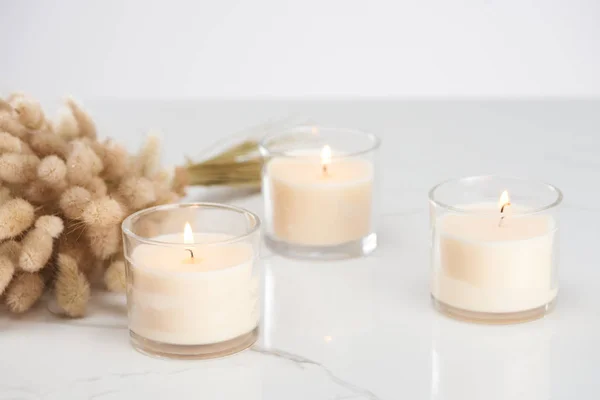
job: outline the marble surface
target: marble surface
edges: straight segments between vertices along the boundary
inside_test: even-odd
[[[227,358],[209,361],[165,361],[142,356],[129,345],[124,299],[114,295],[96,295],[86,318],[78,320],[57,319],[41,303],[34,312],[21,317],[0,315],[0,399],[94,399],[98,400],[183,398],[220,399],[370,399],[486,400],[597,399],[600,393],[600,271],[598,267],[600,147],[600,102],[576,100],[471,102],[431,101],[294,102],[278,101],[119,101],[91,98],[84,103],[92,110],[103,134],[137,146],[147,128],[157,128],[165,134],[164,159],[171,164],[182,163],[185,155],[198,158],[206,147],[232,133],[257,124],[289,118],[306,118],[320,123],[371,130],[384,139],[380,159],[383,171],[380,246],[371,257],[342,262],[301,262],[281,258],[265,250],[262,261],[265,275],[264,318],[261,339],[252,349]],[[543,320],[512,326],[473,325],[448,319],[432,310],[429,295],[428,214],[427,191],[435,183],[454,176],[499,173],[545,179],[562,189],[566,198],[561,212],[560,291],[556,309]],[[238,197],[227,191],[194,190],[189,198],[228,201],[262,213],[261,196]]]

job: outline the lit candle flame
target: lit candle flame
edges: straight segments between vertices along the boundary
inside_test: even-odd
[[[329,145],[325,145],[322,150],[321,153],[321,160],[323,172],[325,174],[327,174],[327,168],[328,166],[331,162],[331,149]]]
[[[183,233],[184,243],[187,244],[193,244],[194,242],[194,237],[190,224],[186,222],[184,229],[184,235]]]
[[[510,199],[507,191],[503,191],[501,195],[498,204],[499,209],[500,207],[501,212],[503,212],[505,208],[506,207],[510,205]]]
[[[193,232],[189,223],[187,221],[184,228],[183,240],[184,239],[184,244],[193,244],[194,242],[194,237]],[[194,253],[192,249],[189,248],[185,250],[190,253],[190,258],[184,261],[187,264],[192,264],[195,262]]]
[[[507,191],[503,191],[501,195],[499,200],[498,205],[499,206],[501,215],[500,220],[498,226],[501,227],[503,223],[505,217],[504,212],[507,207],[511,205],[509,196]]]

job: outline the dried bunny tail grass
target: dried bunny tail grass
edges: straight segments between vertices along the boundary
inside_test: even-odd
[[[40,161],[37,156],[28,154],[6,153],[0,155],[0,180],[11,183],[26,183],[36,178],[37,174],[37,168]]]
[[[126,291],[126,281],[125,262],[122,260],[118,260],[112,262],[105,271],[103,279],[106,286],[108,290],[112,292],[123,293]]]
[[[28,132],[27,128],[21,124],[18,120],[16,120],[14,116],[10,114],[2,114],[0,117],[0,130],[8,133],[21,139],[27,136]]]
[[[72,229],[74,228],[67,225],[65,228],[65,232],[59,237],[58,244],[58,252],[72,257],[78,264],[81,270],[84,272],[89,268],[93,261],[93,257],[90,253],[89,249],[85,240],[81,240],[84,236],[83,230]]]
[[[36,205],[35,210],[37,216],[46,215],[58,215],[62,217],[62,211],[57,203],[61,195],[57,194],[55,200],[53,201]]]
[[[88,137],[94,139],[97,137],[96,128],[94,123],[90,116],[70,97],[66,102],[69,107],[78,126],[79,136]]]
[[[102,162],[96,154],[87,144],[80,140],[71,141],[71,149],[66,161],[67,169],[67,176],[69,181],[73,184],[82,185],[93,176],[98,174],[103,168]]]
[[[34,229],[29,231],[22,241],[22,250],[19,259],[19,267],[23,270],[29,272],[35,272],[41,270],[46,264],[52,255],[53,247],[53,238],[41,229]]]
[[[118,201],[108,196],[104,196],[104,197],[93,199],[88,203],[81,215],[81,220],[89,227],[105,227],[117,224],[121,222],[124,216],[123,211]]]
[[[24,97],[25,95],[25,93],[20,91],[16,91],[12,92],[6,96],[6,102],[7,100],[10,104],[11,103],[20,97]]]
[[[74,116],[73,113],[69,107],[65,106],[60,109],[55,120],[52,125],[53,126],[53,130],[57,135],[66,140],[71,140],[77,138],[79,135],[79,127],[77,121]]]
[[[92,200],[92,196],[90,192],[84,188],[79,186],[75,186],[66,190],[62,195],[59,202],[59,206],[67,218],[74,219],[80,219],[88,203]]]
[[[41,132],[50,133],[48,134],[56,135],[56,132],[54,131],[54,127],[51,120],[45,118],[43,126],[37,131]]]
[[[174,174],[172,182],[172,190],[176,193],[181,196],[185,196],[186,192],[185,189],[190,183],[190,176],[187,168],[183,167],[178,167],[174,169]]]
[[[94,226],[88,227],[85,232],[89,245],[91,251],[94,256],[101,260],[105,260],[117,253],[121,243],[120,229],[119,225],[114,225],[103,227]]]
[[[107,260],[102,260],[96,259],[92,264],[85,272],[86,277],[92,288],[93,289],[98,289],[104,291],[106,290],[103,280],[106,267]]]
[[[22,247],[20,243],[13,240],[8,240],[0,244],[0,255],[6,256],[15,264],[19,263],[18,262]]]
[[[102,160],[100,158],[89,143],[89,141],[84,139],[77,139],[70,142],[69,157],[75,157],[75,161],[79,161],[79,159],[87,159],[88,163],[85,164],[90,171],[95,174],[99,173],[103,168]]]
[[[54,288],[57,302],[63,311],[70,317],[80,317],[85,314],[86,308],[91,295],[90,285],[84,274],[80,272],[76,260],[66,254],[58,254],[58,271]]]
[[[180,199],[180,195],[174,192],[169,191],[165,191],[165,192],[158,193],[157,198],[153,205],[161,205],[175,203]]]
[[[23,141],[21,143],[21,154],[24,154],[38,156],[35,153],[28,144],[27,142]],[[24,140],[26,139],[21,139]]]
[[[5,292],[5,302],[11,312],[18,313],[24,312],[31,308],[39,299],[43,293],[45,285],[43,279],[39,273],[20,272],[15,275]]]
[[[8,201],[0,206],[0,221],[3,221],[0,225],[0,240],[2,240],[14,237],[22,233],[32,225],[35,215],[33,206],[28,202],[20,198],[15,198]]]
[[[41,128],[45,122],[45,118],[40,102],[23,94],[15,94],[10,97],[9,102],[18,115],[18,118],[22,125],[30,129],[36,130]]]
[[[34,225],[36,229],[39,229],[43,231],[53,238],[58,238],[64,229],[64,225],[63,220],[59,217],[52,215],[45,215],[38,218]]]
[[[6,255],[0,255],[0,295],[3,293],[9,284],[13,277],[15,270],[14,264],[10,257]]]
[[[90,147],[101,160],[103,159],[105,150],[104,145],[103,143],[99,142],[95,139],[93,139],[86,137],[84,137],[80,139],[80,140]]]
[[[255,159],[241,162],[242,161],[210,162],[204,162],[196,164],[188,165],[187,170],[190,179],[187,183],[193,185],[209,186],[226,185],[232,187],[244,187],[258,189],[260,188],[261,181],[260,177],[263,164],[262,160]]]
[[[91,284],[95,280],[91,279],[94,273],[94,271],[97,267],[102,261],[97,259],[91,252],[86,243],[85,245],[86,251],[84,256],[82,260],[78,262],[80,271],[85,274]]]
[[[171,188],[172,182],[172,178],[171,174],[168,170],[164,169],[157,172],[151,179],[153,183],[156,193],[160,192],[169,191]]]
[[[38,156],[43,157],[51,155],[55,155],[66,159],[70,150],[68,142],[61,137],[51,132],[37,132],[30,135],[29,140],[29,144],[31,148]]]
[[[0,113],[13,113],[14,111],[13,107],[11,106],[9,102],[1,98],[0,99]]]
[[[102,160],[104,164],[103,176],[109,180],[115,180],[121,178],[125,173],[128,168],[130,157],[125,148],[111,141],[107,141],[104,145],[103,157]]]
[[[63,186],[66,182],[67,169],[65,163],[62,159],[55,155],[51,155],[42,159],[38,166],[37,171],[37,176],[45,183],[49,185],[56,185]]]
[[[162,169],[156,173],[152,178],[153,183],[154,181],[155,187],[160,187],[162,191],[162,189],[170,189],[172,182],[172,175],[170,171],[166,169]]]
[[[142,148],[135,159],[136,161],[136,174],[146,177],[153,177],[159,170],[160,163],[161,141],[157,134],[151,133],[148,136]]]
[[[62,245],[64,246],[59,246],[59,253],[67,255],[75,260],[79,266],[80,270],[85,273],[90,269],[92,265],[95,260],[93,256],[90,254],[86,243],[80,243],[76,245],[70,246]]]
[[[116,192],[109,193],[109,196],[116,201],[120,206],[124,217],[125,216],[126,216],[136,211],[136,210],[130,208],[127,201],[119,192],[115,191]]]
[[[171,190],[172,183],[171,181],[171,177],[168,171],[162,170],[153,178],[153,182],[154,188],[156,195],[156,200],[152,205],[159,205],[173,203],[179,200],[180,196],[176,193]]]
[[[136,232],[138,236],[149,238],[159,235],[160,231],[160,225],[158,222],[154,221],[149,218],[140,218],[136,225]]]
[[[140,209],[145,207],[156,201],[156,194],[154,188],[154,184],[148,179],[144,177],[131,177],[123,180],[119,186],[118,191],[129,207],[133,209]]]
[[[10,189],[6,187],[0,187],[0,205],[4,203],[13,197]]]
[[[18,138],[14,136],[7,132],[0,132],[0,153],[21,153],[23,149],[23,142]]]
[[[19,259],[19,266],[23,271],[32,272],[38,271],[45,267],[52,255],[53,251],[53,239],[58,237],[62,232],[64,228],[61,218],[54,216],[46,215],[38,218],[35,224],[35,228],[29,231],[21,243],[22,247]]]
[[[22,193],[23,197],[27,200],[34,204],[39,205],[46,204],[50,204],[57,200],[60,196],[60,190],[64,189],[65,186],[49,185],[42,181],[34,181],[26,186],[25,190]]]
[[[108,189],[106,184],[102,178],[96,176],[92,178],[83,185],[89,191],[93,198],[98,198],[103,197],[107,195]]]

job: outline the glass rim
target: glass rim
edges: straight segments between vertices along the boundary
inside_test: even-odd
[[[172,210],[182,208],[198,208],[227,210],[242,215],[250,216],[254,223],[253,227],[243,234],[236,235],[228,239],[220,240],[214,240],[202,243],[202,245],[220,245],[234,243],[251,236],[260,231],[261,225],[261,220],[256,214],[244,208],[220,203],[202,202],[189,202],[187,203],[176,203],[159,205],[140,210],[126,217],[121,224],[121,229],[123,234],[145,244],[172,247],[184,247],[190,244],[180,243],[175,243],[143,237],[135,233],[131,229],[132,221],[136,218],[145,215],[149,215],[156,212]]]
[[[543,186],[555,194],[555,197],[553,201],[540,207],[523,210],[513,210],[512,213],[516,215],[529,215],[539,213],[557,207],[562,203],[563,197],[562,191],[555,186],[546,182],[532,179],[511,176],[493,175],[476,175],[449,179],[436,184],[429,190],[428,195],[430,202],[437,206],[453,212],[467,214],[478,214],[489,213],[489,211],[476,210],[453,206],[445,203],[436,199],[436,191],[446,185],[453,183],[457,183],[465,181],[475,181],[489,179],[508,179],[523,182],[528,182]]]
[[[271,133],[266,135],[259,141],[258,145],[259,151],[263,157],[271,156],[295,158],[302,158],[309,157],[308,155],[290,154],[285,151],[273,151],[268,142],[277,137],[281,137],[296,133],[300,133],[313,134],[310,132],[301,129],[319,129],[344,133],[360,136],[369,140],[369,146],[363,149],[340,155],[332,154],[331,159],[337,159],[360,156],[371,152],[379,148],[381,140],[378,136],[372,133],[357,129],[345,128],[340,128],[332,126],[305,124],[303,125],[297,125],[277,133]]]

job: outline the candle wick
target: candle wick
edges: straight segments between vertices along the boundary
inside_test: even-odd
[[[501,217],[499,222],[498,227],[501,227],[505,217],[504,213],[505,207],[509,206],[510,205],[509,201],[508,203],[503,204],[500,211],[501,213]]]
[[[327,164],[323,164],[322,166],[323,174],[326,175],[328,174],[328,171]]]
[[[187,249],[185,250],[190,252],[190,255],[193,260],[194,258],[194,254],[192,250],[193,249]]]

